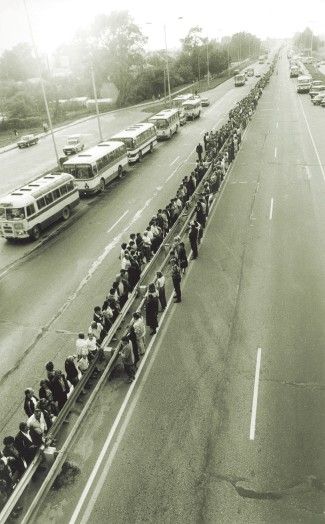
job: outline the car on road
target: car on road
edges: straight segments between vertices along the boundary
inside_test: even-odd
[[[204,108],[205,107],[210,105],[210,102],[208,98],[206,97],[201,97],[201,104]]]
[[[262,75],[258,72],[256,72],[255,75],[256,78],[260,78],[261,76]]]
[[[325,92],[325,85],[323,84],[310,88],[309,94],[311,98],[312,99],[316,96],[322,92]]]
[[[63,150],[64,154],[68,156],[69,155],[76,154],[80,152],[84,149],[84,144],[81,140],[80,135],[70,135],[67,140],[67,142],[63,148]]]
[[[320,80],[314,80],[313,82],[312,80],[311,87],[312,88],[313,88],[317,86],[321,85],[324,83]]]
[[[312,98],[312,103],[315,105],[321,105],[323,99],[325,99],[325,92],[321,93],[317,95]]]
[[[37,144],[39,139],[37,135],[33,134],[28,134],[30,135],[23,135],[17,143],[18,148],[22,148],[32,146],[30,145],[35,145]]]

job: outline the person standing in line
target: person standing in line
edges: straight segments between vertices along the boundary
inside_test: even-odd
[[[133,352],[131,344],[129,339],[127,336],[123,336],[121,340],[121,344],[119,352],[121,356],[125,371],[128,377],[127,383],[131,383],[135,378],[135,361]]]
[[[146,325],[151,328],[150,336],[156,333],[156,330],[158,326],[158,297],[153,295],[154,294],[149,293],[146,300]]]
[[[163,312],[166,308],[167,304],[165,290],[165,278],[161,272],[156,272],[157,277],[156,284],[157,286],[159,299],[161,306]]]
[[[133,314],[133,327],[136,339],[137,346],[139,351],[140,355],[144,355],[145,351],[145,340],[146,328],[141,313],[137,312],[136,312],[134,313]]]
[[[186,269],[188,266],[188,261],[186,252],[184,242],[180,242],[179,245],[178,257],[179,265],[180,268],[182,273],[185,274]]]
[[[196,147],[196,154],[197,152],[199,162],[203,161],[202,160],[203,147],[201,143],[199,143]]]
[[[189,239],[193,255],[193,260],[198,258],[198,231],[193,222],[192,221],[189,235]]]
[[[172,266],[172,270],[171,271],[173,284],[175,293],[174,298],[174,302],[176,303],[180,303],[181,301],[181,290],[180,286],[181,278],[181,273],[178,265],[175,261]]]

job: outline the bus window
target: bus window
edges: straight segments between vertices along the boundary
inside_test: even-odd
[[[35,208],[34,204],[30,204],[32,205],[27,206],[26,211],[27,217],[28,217],[34,214],[35,212]]]
[[[37,202],[38,209],[40,210],[46,206],[45,200],[44,197],[42,197],[38,199]]]
[[[88,179],[93,178],[94,175],[92,169],[90,165],[85,165],[87,164],[83,165],[80,165],[74,166],[74,169],[72,173],[75,178],[78,179]]]
[[[44,196],[45,202],[46,205],[50,205],[53,201],[53,197],[52,193],[49,193]]]
[[[64,185],[60,187],[60,192],[62,196],[66,194],[68,192],[68,188],[67,185]]]
[[[61,195],[60,194],[60,190],[58,189],[56,189],[52,192],[53,196],[54,200],[55,200],[59,199]]]

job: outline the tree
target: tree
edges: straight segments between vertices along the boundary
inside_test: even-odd
[[[101,54],[101,65],[97,64],[97,69],[101,67],[102,72],[111,79],[119,91],[118,103],[121,105],[126,102],[132,101],[132,93],[136,80],[140,75],[145,64],[144,45],[147,39],[142,33],[140,29],[135,23],[127,11],[115,11],[108,16],[102,15],[96,19],[92,29],[92,34],[97,46],[96,55]]]
[[[0,58],[0,79],[5,80],[23,81],[33,77],[39,76],[38,73],[38,65],[33,55],[31,47],[25,43],[20,43],[11,49],[4,51]]]
[[[321,45],[321,41],[319,37],[313,34],[313,31],[308,27],[306,27],[304,31],[300,33],[296,33],[294,37],[294,44],[302,50],[308,51],[313,50],[317,50]]]

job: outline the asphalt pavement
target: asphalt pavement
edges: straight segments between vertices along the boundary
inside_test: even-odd
[[[108,434],[111,421],[105,418],[104,395],[85,426],[86,440],[80,439],[73,452],[80,457],[81,478],[59,499],[53,492],[38,520],[49,514],[52,522],[128,523],[132,522],[179,523],[216,522],[221,523],[300,522],[313,523],[324,522],[325,461],[324,440],[325,433],[324,396],[325,235],[324,184],[325,147],[322,139],[324,126],[308,96],[297,95],[294,82],[289,79],[287,61],[283,53],[279,63],[279,71],[264,92],[222,193],[213,210],[197,260],[191,264],[183,284],[183,302],[171,307],[167,320],[159,331],[143,372],[139,375],[127,408],[104,452],[97,472],[91,472]],[[89,492],[81,495],[87,480],[91,483]],[[85,441],[92,449],[92,459],[86,448]],[[83,449],[89,459],[82,463]]]
[[[1,436],[14,433],[20,420],[24,420],[23,403],[23,392],[26,387],[33,387],[37,393],[39,382],[44,376],[44,365],[49,360],[53,360],[56,367],[62,368],[66,356],[74,353],[76,334],[82,330],[86,331],[92,318],[92,308],[102,302],[120,268],[118,258],[120,245],[132,232],[143,231],[158,208],[165,206],[175,194],[181,180],[194,167],[195,147],[205,131],[221,124],[234,104],[248,92],[255,79],[251,79],[248,85],[236,90],[232,84],[223,85],[210,92],[211,105],[202,112],[201,118],[185,126],[171,141],[160,143],[152,155],[148,155],[142,163],[130,168],[129,174],[120,181],[111,184],[103,194],[97,197],[83,200],[75,220],[70,221],[61,232],[35,248],[6,244],[1,253],[1,259],[6,258],[6,267],[0,275],[1,295],[0,317],[1,361],[0,385],[3,401],[0,407]]]

